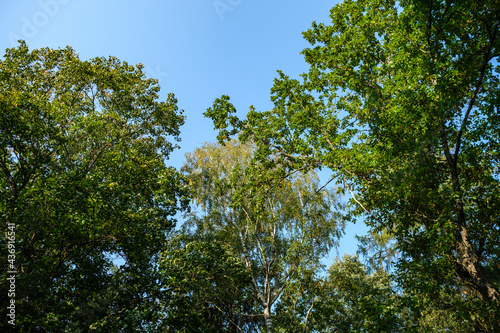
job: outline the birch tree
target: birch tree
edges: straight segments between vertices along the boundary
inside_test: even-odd
[[[273,332],[274,309],[288,285],[302,274],[309,272],[315,273],[321,268],[320,259],[326,255],[341,235],[344,225],[342,217],[334,209],[338,206],[336,194],[330,190],[320,188],[318,176],[314,173],[298,174],[275,187],[270,187],[261,192],[243,190],[249,176],[246,172],[252,157],[254,147],[250,144],[245,145],[232,141],[222,146],[215,144],[207,144],[187,156],[187,161],[183,169],[192,188],[195,204],[185,226],[196,234],[217,233],[233,247],[246,267],[250,278],[251,288],[251,296],[258,305],[248,316],[260,316],[267,332]]]

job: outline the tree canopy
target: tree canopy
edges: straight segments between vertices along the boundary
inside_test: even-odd
[[[175,225],[173,215],[186,204],[184,185],[178,172],[164,164],[169,154],[176,146],[183,117],[172,94],[163,102],[157,101],[159,88],[156,80],[146,78],[141,66],[132,66],[113,57],[82,61],[71,47],[57,50],[47,49],[29,50],[24,42],[17,47],[8,49],[0,65],[0,214],[2,218],[2,235],[15,236],[15,256],[8,260],[2,253],[1,312],[4,319],[9,305],[7,271],[17,271],[15,284],[16,326],[22,331],[38,332],[97,329],[110,331],[155,323],[155,272],[152,264],[166,238],[165,233]],[[113,271],[113,259],[119,255],[125,262],[118,270]],[[1,241],[1,252],[7,254],[7,242]]]
[[[500,326],[500,151],[500,13],[498,0],[463,1],[433,0],[346,0],[331,9],[331,23],[315,23],[302,35],[311,45],[302,52],[309,67],[297,80],[279,71],[271,90],[272,110],[251,110],[241,119],[227,95],[220,96],[204,114],[213,120],[219,143],[207,143],[187,156],[182,170],[166,166],[170,153],[176,148],[184,118],[173,93],[160,102],[158,80],[147,78],[141,64],[133,66],[114,57],[81,60],[72,48],[30,50],[24,42],[7,50],[0,62],[0,215],[2,220],[0,301],[1,329],[25,332],[418,332],[496,332]],[[355,256],[338,257],[323,276],[321,260],[343,235],[345,223],[362,219],[371,229],[362,239],[361,251],[369,258],[367,266]],[[175,230],[177,213],[184,213],[184,225]],[[326,169],[331,178],[321,179],[317,173]]]
[[[271,91],[274,109],[258,113],[252,107],[244,120],[238,118],[228,96],[219,97],[205,114],[213,119],[221,141],[238,133],[241,141],[252,140],[256,146],[256,160],[269,161],[267,170],[255,169],[256,178],[280,178],[294,171],[327,168],[333,171],[333,179],[350,191],[352,205],[371,228],[370,232],[392,234],[399,254],[395,268],[398,278],[404,287],[432,298],[439,289],[453,284],[462,297],[454,299],[453,308],[462,320],[474,322],[477,329],[491,330],[499,324],[499,291],[490,267],[498,269],[500,225],[498,149],[500,141],[499,88],[499,69],[498,64],[500,19],[497,1],[387,1],[363,0],[342,2],[331,10],[331,24],[315,24],[303,35],[312,46],[302,51],[310,67],[301,80],[293,79],[280,72]],[[281,172],[272,169],[279,165]]]
[[[331,190],[321,190],[317,175],[313,172],[287,179],[277,187],[238,196],[238,191],[246,186],[245,170],[250,166],[254,148],[251,143],[244,145],[234,140],[223,145],[207,144],[187,156],[187,161],[183,168],[190,186],[194,203],[183,228],[193,238],[201,241],[207,237],[215,242],[221,242],[233,250],[233,255],[244,268],[246,285],[235,287],[247,301],[245,309],[226,307],[226,318],[233,318],[230,327],[241,326],[245,323],[249,328],[257,325],[261,331],[275,332],[274,316],[280,316],[274,311],[282,296],[290,292],[290,286],[294,281],[319,274],[321,266],[320,259],[326,256],[341,236],[345,222],[341,214],[337,194]],[[167,258],[163,267],[172,267],[172,261],[191,267],[185,274],[196,275],[203,280],[198,272],[205,272],[231,261],[221,259],[203,260],[205,267],[196,269],[190,259],[188,263],[168,246],[163,255]],[[217,308],[214,304],[220,303],[226,288],[233,286],[234,281],[214,285],[215,279],[210,284],[214,287],[218,296],[205,299],[206,304]],[[193,295],[203,281],[184,287],[183,294]],[[194,257],[199,246],[188,243],[184,250]],[[166,277],[172,281],[176,278],[171,269],[161,268]],[[235,269],[228,269],[226,273],[229,277]],[[206,251],[211,249],[207,244]]]

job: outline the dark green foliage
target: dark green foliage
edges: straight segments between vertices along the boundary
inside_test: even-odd
[[[357,257],[346,256],[341,260],[336,260],[330,268],[328,278],[323,282],[321,292],[312,316],[312,326],[316,327],[318,331],[331,332],[401,332],[410,327],[410,323],[401,308],[401,296],[396,293],[390,277],[385,271],[381,270],[368,274],[365,267],[358,261]]]
[[[247,269],[229,242],[210,235],[189,235],[181,233],[172,237],[166,245],[160,261],[160,268],[163,276],[162,283],[165,287],[165,300],[163,304],[163,310],[166,314],[163,324],[167,332],[239,332],[240,328],[247,332],[255,332],[256,324],[245,315],[252,312],[255,305],[255,300],[249,297],[250,279]]]
[[[159,87],[154,79],[146,79],[141,66],[131,66],[112,57],[81,61],[71,48],[31,50],[23,42],[16,48],[8,49],[0,65],[0,213],[4,236],[10,223],[15,225],[16,310],[16,326],[20,331],[45,332],[108,330],[131,331],[141,327],[149,320],[152,298],[154,275],[152,261],[165,240],[165,234],[175,223],[173,216],[179,209],[184,192],[181,178],[175,170],[165,166],[164,160],[176,146],[170,140],[177,140],[183,117],[177,109],[176,100],[171,94],[165,102],[157,102]],[[1,317],[5,318],[7,299],[6,273],[8,269],[6,243],[3,237],[1,244]],[[113,272],[113,258],[119,254],[125,261],[125,265]],[[3,319],[0,325],[7,327]]]

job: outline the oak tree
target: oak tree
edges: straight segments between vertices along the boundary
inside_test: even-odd
[[[221,96],[206,113],[220,130],[219,140],[238,133],[241,141],[251,140],[257,145],[255,157],[262,162],[274,156],[268,172],[258,169],[256,178],[280,178],[296,170],[327,168],[333,172],[333,178],[351,192],[351,202],[374,233],[390,234],[395,239],[399,256],[395,268],[402,286],[432,298],[441,295],[435,291],[453,284],[462,296],[455,298],[452,307],[463,321],[474,322],[476,329],[493,331],[499,324],[499,291],[489,267],[499,267],[500,214],[499,146],[500,142],[499,86],[500,14],[496,0],[455,2],[442,0],[417,1],[361,0],[344,2],[331,9],[331,24],[315,23],[303,35],[312,46],[302,51],[310,67],[301,80],[293,79],[280,72],[271,91],[274,109],[258,113],[252,107],[243,121],[238,118],[228,96]],[[278,166],[280,173],[271,169]]]

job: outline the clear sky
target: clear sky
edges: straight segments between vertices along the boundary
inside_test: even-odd
[[[211,122],[202,115],[218,96],[228,94],[242,117],[247,112],[249,105],[254,105],[258,111],[271,109],[270,90],[278,69],[295,78],[308,69],[300,52],[309,45],[302,37],[302,32],[308,29],[313,21],[328,23],[330,10],[338,1],[316,0],[307,1],[265,0],[146,0],[139,1],[119,0],[0,0],[0,47],[2,56],[5,49],[17,45],[16,40],[23,38],[31,49],[41,47],[60,48],[71,45],[83,60],[99,56],[114,56],[131,64],[143,63],[148,75],[159,79],[162,100],[172,91],[178,99],[178,104],[186,116],[186,123],[181,130],[181,149],[172,154],[170,163],[179,168],[184,161],[184,154],[192,151],[206,142],[215,142],[216,133]],[[360,221],[355,226],[351,226],[339,249],[340,254],[347,253],[354,254],[357,246],[353,235],[363,233],[366,229]]]

